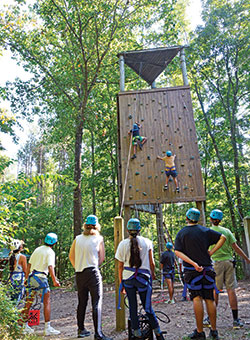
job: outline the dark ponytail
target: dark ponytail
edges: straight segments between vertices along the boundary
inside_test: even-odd
[[[133,231],[129,233],[131,237],[130,242],[130,258],[129,263],[131,268],[132,267],[138,268],[141,266],[142,262],[140,256],[140,250],[137,238],[136,237],[138,233],[137,231]]]
[[[17,254],[20,249],[16,249],[18,250],[14,250],[11,255],[9,259],[9,264],[10,272],[13,272],[14,270],[15,259],[15,255]]]

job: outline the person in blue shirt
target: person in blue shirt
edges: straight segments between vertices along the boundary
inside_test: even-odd
[[[132,160],[136,158],[137,145],[139,145],[139,149],[140,147],[141,151],[143,146],[147,140],[147,138],[143,136],[140,135],[141,124],[135,122],[135,124],[133,124],[133,128],[129,131],[129,134],[132,134],[132,142],[134,154],[133,155],[131,158]]]
[[[169,299],[166,303],[172,304],[176,303],[173,297],[174,293],[174,285],[175,267],[174,269],[175,263],[175,255],[173,251],[172,252],[173,245],[171,242],[167,242],[166,245],[167,250],[166,251],[162,253],[160,260],[160,264],[162,272],[163,278],[163,283],[165,279],[166,280],[168,288],[169,295]]]

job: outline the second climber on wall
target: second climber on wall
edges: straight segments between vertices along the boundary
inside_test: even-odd
[[[164,186],[164,190],[167,190],[168,188],[168,184],[170,177],[171,175],[175,183],[176,188],[176,192],[180,193],[179,192],[179,186],[177,176],[178,176],[175,164],[175,161],[176,155],[172,155],[172,153],[169,149],[167,152],[166,150],[166,156],[163,157],[157,156],[157,159],[163,160],[165,163],[165,167],[166,181]]]

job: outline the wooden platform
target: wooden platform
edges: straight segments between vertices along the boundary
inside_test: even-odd
[[[199,155],[195,125],[193,114],[190,90],[189,86],[182,86],[171,88],[163,88],[125,92],[120,92],[118,96],[118,118],[119,152],[119,168],[120,198],[121,198],[125,181],[126,169],[128,163],[128,172],[124,204],[126,205],[137,204],[161,203],[197,201],[205,201],[205,196],[202,179],[200,159]],[[169,190],[163,190],[165,182],[165,165],[163,161],[156,159],[157,155],[164,157],[167,150],[171,150],[172,154],[176,154],[176,164],[180,188],[180,193],[176,193],[174,182],[169,182]],[[137,158],[133,160],[128,160],[128,156],[130,144],[130,137],[128,133],[132,128],[135,122],[139,122],[142,126],[140,131],[141,135],[147,137],[147,141],[142,150],[137,147]],[[131,152],[131,157],[133,154],[133,146]]]

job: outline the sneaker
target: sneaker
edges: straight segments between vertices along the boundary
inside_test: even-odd
[[[206,336],[204,331],[200,333],[199,333],[196,328],[193,332],[193,333],[190,334],[184,337],[183,336],[183,340],[196,339],[206,339]]]
[[[106,336],[102,333],[101,335],[96,335],[95,333],[94,338],[96,340],[113,340],[113,339]]]
[[[45,336],[54,335],[59,335],[61,332],[57,330],[50,326],[46,328],[45,327],[44,334]]]
[[[209,339],[214,339],[218,340],[219,339],[218,332],[217,330],[212,330],[211,328],[209,335]]]
[[[132,160],[136,158],[137,157],[135,153],[131,158]]]
[[[164,185],[164,190],[167,190],[168,189],[168,185]]]
[[[82,338],[90,336],[91,333],[84,328],[83,330],[78,329],[78,338]]]
[[[174,299],[170,300],[170,299],[164,302],[167,304],[175,304],[175,300]]]
[[[180,191],[179,187],[177,187],[176,190],[177,193],[181,192]]]
[[[186,297],[182,297],[181,300],[182,301],[188,301]]]
[[[155,334],[157,340],[165,340],[162,332],[158,334]]]
[[[234,329],[238,329],[244,326],[244,325],[240,320],[239,318],[233,321],[233,327]]]
[[[34,329],[33,329],[27,324],[26,324],[23,326],[23,330],[22,330],[24,334],[33,334],[34,333]]]
[[[203,327],[205,327],[210,328],[211,326],[209,317],[207,316],[208,317],[204,318],[203,323]]]

